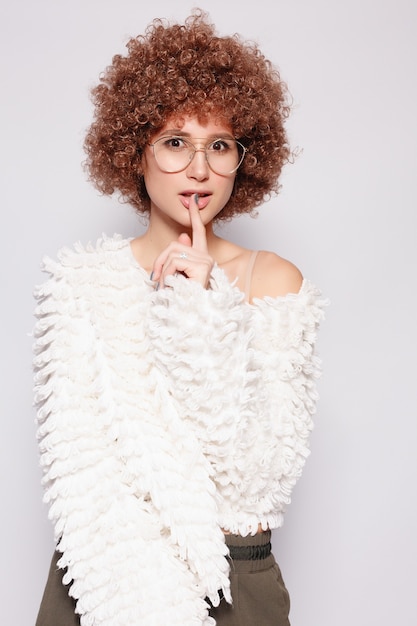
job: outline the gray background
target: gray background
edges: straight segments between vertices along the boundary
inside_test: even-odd
[[[288,126],[292,142],[303,150],[295,165],[285,169],[282,195],[265,205],[256,221],[244,218],[227,226],[225,234],[249,247],[271,249],[294,261],[332,300],[319,344],[326,371],[320,383],[321,400],[312,442],[313,453],[297,488],[283,529],[274,534],[274,548],[292,595],[292,626],[410,626],[416,624],[416,405],[416,222],[416,3],[410,0],[351,0],[347,3],[328,0],[260,0],[248,3],[235,0],[201,1],[222,34],[240,33],[259,42],[265,53],[280,67],[294,97],[294,111]],[[52,549],[52,533],[41,493],[32,399],[31,344],[33,285],[41,280],[40,257],[77,240],[95,240],[102,232],[135,235],[142,227],[130,209],[113,199],[102,198],[89,185],[81,168],[83,135],[92,115],[88,91],[114,53],[123,52],[126,39],[141,32],[154,16],[183,19],[195,3],[157,0],[147,3],[136,0],[46,0],[7,2],[0,7],[1,83],[1,168],[2,184],[1,299],[1,479],[2,483],[1,562],[2,625],[29,626],[34,623]]]

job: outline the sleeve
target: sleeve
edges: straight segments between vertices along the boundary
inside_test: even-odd
[[[216,272],[209,290],[180,275],[168,279],[168,286],[155,292],[146,323],[146,334],[150,342],[150,349],[157,373],[159,389],[169,397],[169,403],[175,416],[169,422],[175,426],[177,446],[183,437],[191,437],[195,443],[194,466],[199,466],[201,457],[211,480],[211,502],[203,502],[194,484],[194,474],[188,475],[188,484],[184,484],[184,489],[193,499],[186,508],[183,494],[181,498],[181,507],[174,507],[171,502],[161,502],[161,506],[170,512],[170,528],[173,533],[180,529],[189,565],[204,580],[215,579],[226,599],[231,602],[228,575],[227,549],[224,544],[224,536],[219,527],[217,493],[214,483],[218,478],[212,460],[220,449],[222,455],[227,448],[232,456],[232,440],[236,425],[236,404],[244,407],[247,378],[245,363],[248,357],[246,349],[250,336],[245,337],[245,309],[241,305],[243,296],[226,281],[216,281]],[[208,594],[215,605],[218,601],[216,590],[212,585]],[[188,525],[183,518],[184,512],[195,521]]]
[[[245,477],[252,475],[245,458],[253,445],[253,435],[252,426],[257,422],[257,394],[259,390],[259,373],[253,368],[253,347],[254,329],[251,320],[251,309],[244,301],[244,295],[228,281],[221,269],[214,267],[209,289],[205,289],[200,285],[180,275],[171,279],[170,286],[156,293],[149,320],[147,333],[151,340],[156,364],[182,419],[195,434],[211,467],[217,495],[217,523],[230,530],[219,514],[224,501],[230,510],[236,508],[243,500]],[[259,524],[254,515],[251,532],[256,532]],[[238,487],[229,489],[230,484]],[[238,532],[237,528],[230,532]]]
[[[114,452],[117,445],[114,421],[115,411],[110,393],[111,383],[89,304],[89,294],[92,288],[91,275],[85,281],[83,272],[46,259],[45,268],[52,276],[34,292],[37,299],[34,356],[35,382],[35,403],[37,408],[38,434],[46,502],[49,506],[49,516],[54,525],[57,548],[62,554],[59,565],[67,570],[63,583],[71,583],[70,593],[76,600],[82,626],[130,626],[134,624],[158,625],[164,623],[178,626],[213,625],[195,575],[178,555],[161,532],[153,504],[146,496],[121,478],[125,470],[120,456]]]
[[[252,329],[249,322],[248,309],[243,303],[243,294],[231,285],[222,274],[214,270],[209,290],[180,275],[172,279],[172,287],[157,291],[149,320],[148,334],[151,340],[156,363],[184,420],[189,423],[201,442],[210,441],[213,446],[213,432],[223,445],[223,454],[236,426],[236,407],[240,409],[242,418],[250,400],[253,376],[250,370]]]
[[[317,288],[305,279],[299,293],[277,298],[266,298],[254,301],[253,314],[254,339],[252,343],[254,367],[259,371],[260,389],[258,396],[258,418],[269,430],[270,443],[265,446],[268,456],[263,459],[272,467],[272,481],[264,490],[264,510],[275,516],[275,526],[281,526],[283,514],[291,499],[291,493],[301,473],[309,452],[309,440],[313,425],[312,418],[315,412],[318,398],[317,381],[321,374],[321,361],[316,352],[317,333],[328,302]],[[262,491],[257,498],[262,499]]]

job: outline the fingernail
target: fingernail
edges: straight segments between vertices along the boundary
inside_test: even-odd
[[[152,282],[154,273],[153,270],[150,274],[150,276],[149,278]]]
[[[155,288],[156,291],[159,290],[160,283],[158,283],[160,282],[156,283]]]
[[[195,203],[198,205],[199,197],[200,196],[196,193],[194,196]]]

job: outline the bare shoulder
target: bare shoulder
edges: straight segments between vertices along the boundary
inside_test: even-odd
[[[251,300],[254,298],[262,298],[266,296],[275,297],[284,296],[290,293],[298,293],[301,287],[303,279],[302,273],[294,264],[272,252],[260,251],[257,256],[253,271],[251,285]]]

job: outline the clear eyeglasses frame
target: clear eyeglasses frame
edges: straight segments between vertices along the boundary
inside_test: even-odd
[[[194,141],[206,142],[204,147],[198,148],[188,138],[176,135],[167,135],[159,138],[149,145],[152,149],[157,164],[161,171],[168,173],[176,173],[185,169],[189,166],[197,152],[204,152],[207,164],[214,173],[225,176],[230,175],[237,171],[244,159],[247,149],[246,147],[234,138],[225,138],[220,137],[210,141],[195,138]]]

